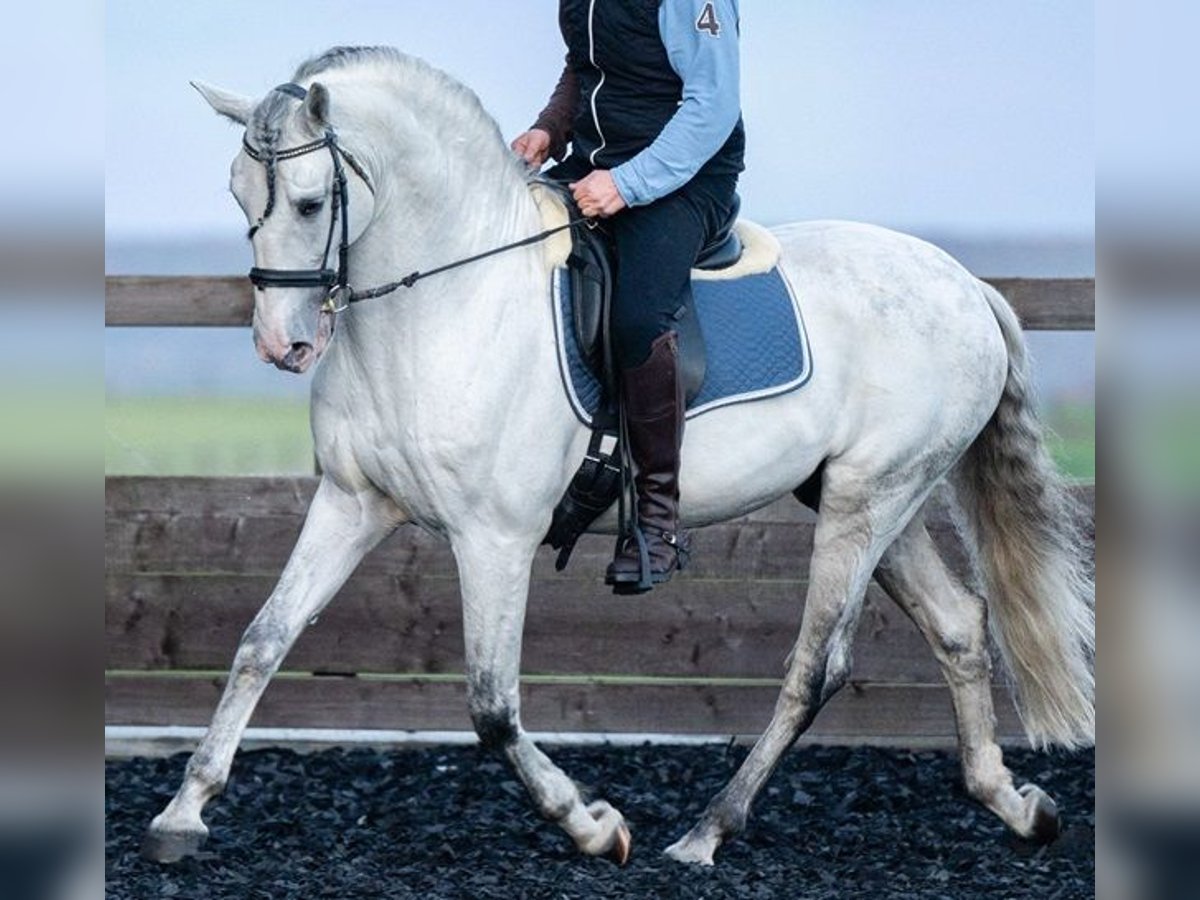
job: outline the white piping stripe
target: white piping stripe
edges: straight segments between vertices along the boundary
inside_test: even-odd
[[[792,284],[782,265],[777,265],[776,268],[788,291],[792,303],[795,323],[802,346],[803,368],[796,378],[784,384],[716,399],[686,411],[684,419],[690,419],[712,410],[726,406],[759,399],[765,399],[789,393],[806,384],[812,376],[813,364],[807,329],[804,323],[802,311]]]
[[[606,139],[600,125],[596,103],[596,97],[606,78],[606,73],[596,64],[594,48],[594,12],[596,0],[590,0],[588,18],[589,42],[589,59],[592,65],[601,72],[600,80],[593,92],[590,100],[590,104],[594,122],[601,141],[600,145],[589,154],[589,161],[594,167],[596,164],[596,155],[606,147]]]
[[[586,426],[592,426],[592,417],[575,391],[574,380],[571,374],[567,353],[566,337],[562,309],[562,285],[565,269],[559,268],[552,275],[552,294],[553,314],[556,336],[560,375],[569,402],[578,419]]]

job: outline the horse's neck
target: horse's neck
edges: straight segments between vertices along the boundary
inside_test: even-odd
[[[338,355],[348,354],[359,370],[409,375],[397,381],[397,390],[444,390],[446,379],[456,381],[479,366],[489,367],[489,387],[504,390],[506,366],[518,372],[521,356],[533,353],[553,332],[542,319],[549,315],[548,306],[534,297],[547,288],[538,245],[511,251],[424,279],[411,288],[355,305],[343,322]],[[396,280],[414,270],[426,271],[526,237],[540,229],[540,217],[527,187],[514,169],[489,175],[467,148],[444,145],[444,157],[415,166],[398,151],[395,159],[383,163],[375,219],[353,249],[351,261],[352,285],[362,290]]]

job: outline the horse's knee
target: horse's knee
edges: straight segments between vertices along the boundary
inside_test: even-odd
[[[233,667],[235,679],[249,678],[256,679],[270,676],[278,665],[288,645],[287,638],[283,631],[277,626],[260,623],[252,623],[244,633],[236,654]]]
[[[479,683],[473,683],[469,686],[468,705],[474,729],[483,746],[488,749],[503,749],[518,739],[520,731],[517,708],[487,686]]]
[[[821,645],[802,674],[785,682],[783,696],[790,705],[806,708],[816,708],[823,704],[847,682],[851,669],[851,645],[838,628],[835,633]]]
[[[823,704],[847,683],[849,679],[851,668],[851,659],[848,649],[841,649],[831,653],[825,669],[824,678],[820,693],[820,703]]]
[[[488,749],[502,749],[516,740],[519,732],[515,714],[511,710],[499,709],[471,709],[471,716],[474,729],[482,745]]]

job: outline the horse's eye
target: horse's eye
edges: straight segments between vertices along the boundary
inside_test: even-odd
[[[323,199],[304,199],[299,202],[297,206],[298,213],[303,217],[311,217],[316,215],[323,207]]]

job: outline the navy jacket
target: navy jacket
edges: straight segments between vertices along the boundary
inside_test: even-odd
[[[711,155],[679,164],[680,147],[688,147],[689,134],[674,135],[673,160],[640,159],[625,167],[654,143],[685,103],[685,79],[692,77],[686,66],[702,67],[708,60],[677,46],[674,60],[664,41],[670,27],[701,50],[718,46],[707,41],[725,41],[721,48],[733,51],[732,84],[724,86],[736,102],[737,0],[707,3],[702,0],[560,0],[560,28],[567,46],[567,66],[551,101],[535,124],[551,133],[553,154],[560,159],[567,139],[572,140],[572,154],[584,156],[594,168],[617,169],[618,185],[630,205],[649,202],[696,175],[739,173],[744,167],[744,127],[735,105],[731,111],[738,117],[726,135],[730,120],[718,125],[720,145],[713,152],[711,135],[706,135],[709,146],[695,153]],[[696,77],[713,77],[711,71],[702,71]]]

